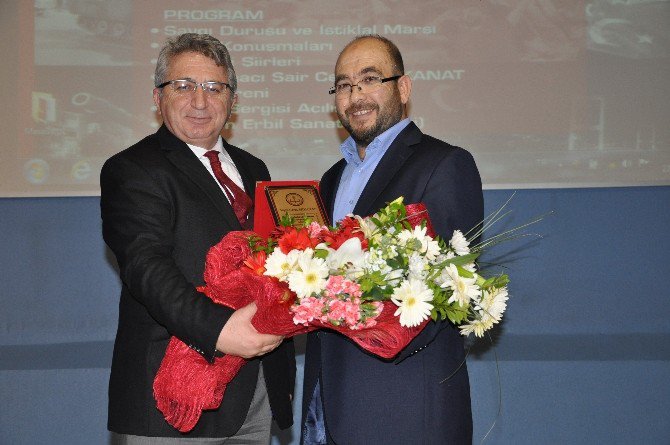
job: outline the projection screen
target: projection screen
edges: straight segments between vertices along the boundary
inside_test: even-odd
[[[184,32],[212,33],[229,47],[239,78],[239,102],[223,134],[228,141],[264,159],[275,179],[317,179],[340,155],[338,146],[346,136],[334,111],[334,100],[326,93],[333,83],[333,65],[342,46],[359,34],[378,33],[394,40],[404,55],[406,72],[414,82],[409,114],[424,132],[473,152],[486,188],[516,188],[649,185],[670,185],[670,87],[670,2],[655,0],[497,0],[245,1],[37,0],[0,2],[3,102],[0,108],[0,196],[58,196],[99,194],[98,172],[105,159],[156,130],[161,123],[152,102],[153,71],[159,48],[167,37]]]

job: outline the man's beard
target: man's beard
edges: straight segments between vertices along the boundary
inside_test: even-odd
[[[346,110],[343,115],[338,112],[338,116],[342,125],[348,132],[359,147],[367,147],[376,137],[384,132],[400,121],[403,113],[402,106],[399,96],[397,92],[384,104],[386,112],[381,113],[380,108],[377,104],[373,104],[373,108],[377,113],[377,118],[373,125],[367,128],[357,129],[353,128],[347,116],[359,110],[369,108],[369,104],[356,104],[351,106]]]

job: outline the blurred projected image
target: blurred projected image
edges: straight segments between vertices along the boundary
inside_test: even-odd
[[[132,64],[131,29],[133,21],[131,0],[35,0],[35,65],[84,65],[115,66]]]
[[[111,147],[123,147],[133,142],[132,126],[134,119],[132,114],[108,100],[88,92],[78,92],[58,98],[51,92],[33,91],[32,96],[32,124],[24,130],[32,148],[30,159],[24,163],[24,179],[33,184],[65,183],[78,184],[97,184],[98,169]]]
[[[158,129],[162,122],[152,100],[154,66],[164,40],[182,33],[207,33],[221,40],[230,52],[237,76],[237,102],[222,132],[227,140],[265,160],[275,180],[318,179],[331,164],[342,156],[338,146],[348,136],[338,119],[330,89],[335,85],[334,69],[339,50],[360,34],[380,34],[395,42],[404,56],[404,73],[413,82],[408,114],[422,131],[473,153],[486,188],[585,187],[670,184],[670,91],[667,80],[670,66],[670,0],[467,0],[459,1],[417,0],[310,0],[228,0],[34,0],[1,3],[0,17],[11,16],[6,22],[16,27],[0,27],[0,39],[18,43],[18,68],[2,81],[4,85],[15,85],[17,107],[0,108],[0,122],[18,122],[8,126],[14,140],[0,166],[0,178],[12,177],[0,186],[0,195],[52,193],[53,189],[96,194],[99,162]],[[80,166],[77,162],[89,162],[90,171]]]
[[[587,3],[586,14],[588,21],[588,48],[595,51],[631,58],[665,57],[669,56],[670,38],[668,34],[669,18],[667,0],[632,0],[628,1],[612,0],[598,0]]]

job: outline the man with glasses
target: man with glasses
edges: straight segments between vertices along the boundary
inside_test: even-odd
[[[203,283],[204,260],[209,248],[218,242],[227,232],[247,227],[252,218],[255,181],[271,179],[263,161],[224,141],[220,135],[236,101],[236,76],[226,47],[218,40],[208,35],[184,34],[168,41],[160,52],[155,72],[154,102],[164,122],[157,132],[109,159],[101,171],[101,209],[104,239],[117,258],[122,285],[117,331],[109,387],[108,427],[113,433],[113,444],[203,444],[269,443],[272,417],[282,429],[292,425],[291,398],[293,392],[295,367],[293,344],[279,336],[259,334],[249,322],[257,307],[253,304],[235,311],[215,304],[195,288]],[[175,336],[212,363],[220,354],[231,354],[250,359],[227,388],[220,408],[205,411],[189,434],[183,434],[166,422],[154,399],[152,385],[171,336]]]
[[[472,156],[466,151],[424,134],[408,119],[406,108],[412,88],[412,81],[404,72],[403,60],[397,47],[387,39],[377,35],[358,37],[348,44],[339,55],[335,68],[335,86],[329,91],[334,96],[338,117],[350,136],[340,147],[344,157],[323,175],[320,191],[333,222],[349,214],[370,215],[402,195],[406,203],[422,202],[426,205],[436,232],[448,240],[456,228],[465,232],[483,220],[483,201],[480,177]],[[463,341],[457,329],[448,322],[431,322],[393,361],[382,360],[365,352],[343,336],[324,330],[308,335],[305,363],[302,440],[303,444],[468,444],[473,439],[469,387]]]

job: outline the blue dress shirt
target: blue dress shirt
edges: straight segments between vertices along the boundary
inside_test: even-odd
[[[334,205],[333,224],[352,212],[362,192],[381,159],[401,131],[410,123],[410,118],[405,118],[375,138],[368,146],[363,161],[359,156],[355,141],[350,136],[341,144],[340,149],[347,164],[343,170]],[[328,441],[320,395],[320,382],[317,381],[307,412],[302,437],[302,445],[326,445]]]
[[[366,148],[364,160],[360,159],[355,141],[350,136],[341,144],[340,149],[347,164],[343,170],[334,205],[333,224],[352,212],[363,190],[381,159],[400,132],[410,123],[410,118],[405,118],[375,138]]]

